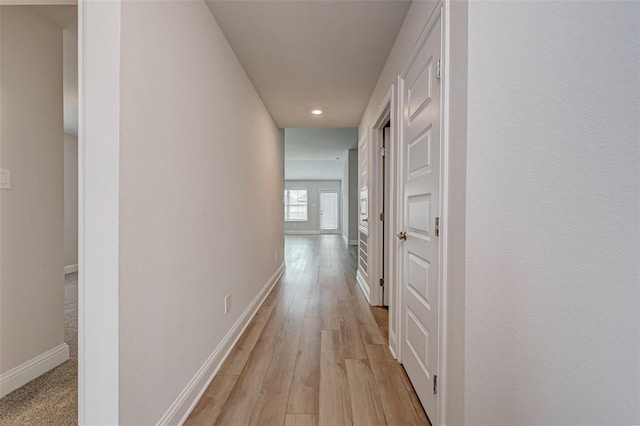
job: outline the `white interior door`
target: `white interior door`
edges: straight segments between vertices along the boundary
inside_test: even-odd
[[[339,213],[338,211],[339,207],[338,200],[338,191],[332,191],[322,190],[320,193],[320,227],[321,231],[334,232],[338,230],[338,217]]]
[[[402,363],[432,423],[437,421],[437,397],[434,382],[437,378],[439,358],[439,310],[440,252],[437,225],[440,205],[441,111],[441,93],[440,82],[437,68],[441,55],[441,26],[439,18],[401,82],[402,98],[402,154],[403,214],[401,226],[404,231],[398,236],[401,240],[402,294],[401,310],[402,326]]]

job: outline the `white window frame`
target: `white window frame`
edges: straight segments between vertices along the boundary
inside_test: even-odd
[[[284,204],[284,218],[285,222],[309,222],[309,193],[308,189],[285,189],[283,198]],[[304,191],[306,194],[306,202],[303,206],[306,208],[305,213],[305,219],[294,219],[288,218],[289,208],[293,205],[289,203],[289,193],[292,191]],[[295,204],[294,206],[298,207],[304,204]]]

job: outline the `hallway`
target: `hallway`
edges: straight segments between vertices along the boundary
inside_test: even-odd
[[[386,332],[387,310],[370,307],[355,281],[356,248],[347,248],[339,235],[318,236],[287,236],[285,246],[287,269],[245,331],[187,421],[186,425],[236,425],[253,424],[276,425],[375,425],[382,424],[423,425],[429,423],[403,369],[389,353]]]

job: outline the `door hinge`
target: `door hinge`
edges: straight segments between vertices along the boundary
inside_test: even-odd
[[[436,79],[439,80],[441,79],[441,61],[442,60],[438,59],[436,65]]]
[[[441,218],[437,217],[435,219],[435,236],[439,236],[440,234],[440,219]]]
[[[380,286],[383,287],[384,285],[384,280],[382,277],[380,280]]]
[[[386,155],[386,151],[385,147],[380,147],[379,152],[380,156],[384,157]]]
[[[438,376],[437,375],[433,375],[433,394],[436,395],[437,395],[437,388],[438,384],[437,379]]]
[[[380,221],[384,221],[384,213],[380,213]]]

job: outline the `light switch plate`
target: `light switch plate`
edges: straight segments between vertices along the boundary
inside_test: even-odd
[[[8,169],[0,169],[0,189],[11,189],[11,171]]]

